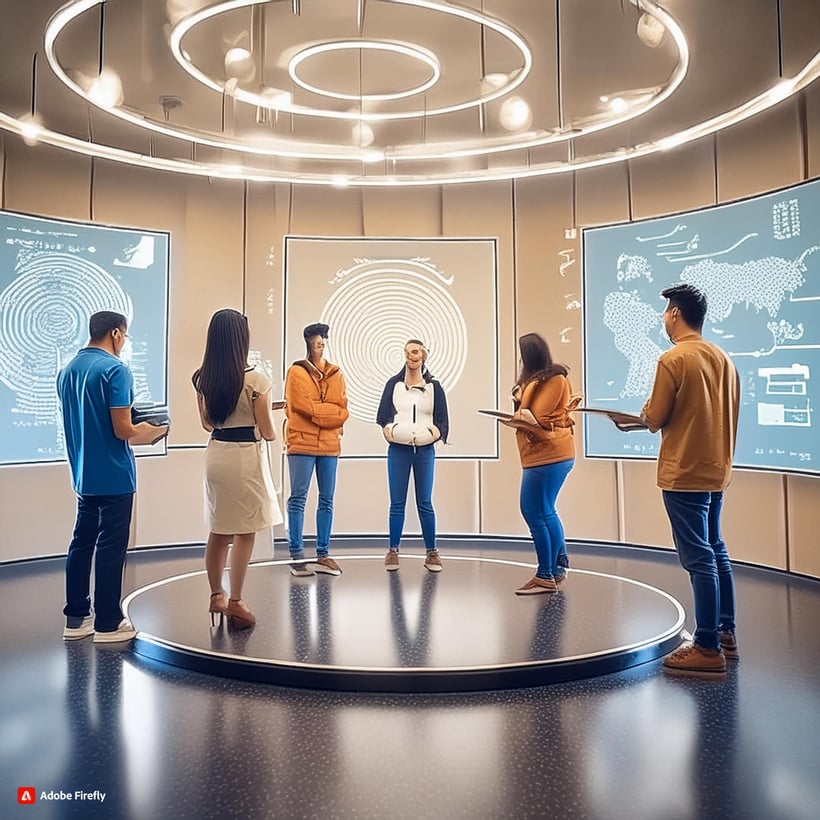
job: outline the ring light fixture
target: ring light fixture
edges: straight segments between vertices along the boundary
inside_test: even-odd
[[[582,156],[576,139],[640,117],[669,98],[685,77],[690,63],[686,36],[675,19],[652,0],[629,0],[641,13],[658,19],[678,53],[677,64],[668,79],[640,95],[625,97],[625,109],[578,117],[561,128],[540,128],[529,132],[367,146],[348,132],[347,142],[310,142],[274,133],[259,139],[245,139],[212,131],[205,131],[152,118],[126,104],[96,106],[131,125],[190,143],[236,153],[236,159],[220,162],[198,160],[192,147],[190,158],[158,157],[59,133],[26,115],[17,118],[0,111],[0,126],[31,141],[38,141],[83,154],[160,170],[230,179],[360,187],[412,186],[501,180],[550,175],[615,163],[665,150],[707,135],[762,112],[810,84],[820,75],[820,52],[816,53],[797,73],[724,113],[661,137]],[[228,92],[226,78],[212,78],[197,68],[183,45],[184,37],[200,23],[228,11],[260,5],[262,0],[230,0],[211,5],[179,18],[169,31],[169,47],[180,66],[200,83],[223,97],[228,93],[235,101],[292,115],[351,121],[353,127],[393,120],[429,119],[509,99],[531,73],[533,58],[525,39],[508,24],[474,9],[431,0],[370,0],[387,6],[406,6],[434,14],[448,14],[492,31],[513,47],[521,62],[505,73],[492,71],[493,82],[476,81],[476,95],[449,105],[400,111],[318,109],[296,104],[287,92],[264,87],[254,93],[236,83]],[[401,100],[422,94],[440,84],[443,67],[440,58],[426,47],[403,41],[349,38],[302,44],[290,53],[288,70],[295,85],[330,99],[356,101],[376,109],[381,102]],[[359,95],[347,95],[304,82],[299,73],[309,59],[321,54],[353,49],[386,51],[424,63],[430,75],[414,88]],[[43,49],[53,71],[70,90],[95,105],[88,88],[58,62],[56,43],[67,25],[106,0],[69,0],[47,23]],[[450,161],[524,150],[528,153],[524,161],[455,170]],[[575,140],[569,160],[532,161],[530,149]],[[276,158],[313,163],[307,167],[278,168]],[[524,88],[517,92],[526,100]]]

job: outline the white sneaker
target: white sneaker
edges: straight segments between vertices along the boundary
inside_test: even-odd
[[[128,619],[124,618],[120,623],[116,630],[104,632],[95,631],[93,639],[94,643],[112,643],[128,641],[136,637],[137,631]]]
[[[63,633],[63,640],[69,641],[81,639],[93,634],[94,630],[93,621],[94,623],[94,615],[84,616],[80,625],[75,627],[65,626]]]

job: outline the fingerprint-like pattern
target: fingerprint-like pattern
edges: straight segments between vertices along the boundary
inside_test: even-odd
[[[447,392],[452,390],[463,375],[468,353],[467,330],[463,314],[448,290],[425,272],[424,267],[405,260],[383,261],[378,264],[368,263],[366,272],[348,276],[330,298],[322,311],[321,320],[330,326],[329,357],[342,367],[348,387],[349,409],[353,417],[366,422],[374,422],[385,381],[400,370],[404,362],[404,345],[411,337],[423,341],[429,351],[428,366]]]
[[[57,400],[55,382],[58,371],[87,340],[89,315],[101,310],[110,310],[123,313],[130,321],[133,313],[131,300],[113,277],[93,262],[67,254],[57,253],[32,254],[18,266],[16,278],[0,293],[0,378],[17,396],[16,412],[33,415],[36,422],[57,423]]]

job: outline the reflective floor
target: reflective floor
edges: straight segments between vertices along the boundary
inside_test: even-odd
[[[173,576],[137,589],[125,602],[127,614],[140,631],[133,648],[138,655],[209,674],[288,685],[359,692],[457,692],[515,688],[583,678],[622,670],[666,655],[681,643],[685,614],[681,604],[662,590],[627,578],[573,568],[557,593],[522,596],[513,593],[532,574],[532,567],[517,561],[449,553],[441,546],[445,570],[434,574],[423,567],[423,554],[404,554],[399,571],[385,572],[382,555],[336,555],[344,575],[292,576],[288,560],[260,562],[250,566],[243,593],[258,620],[254,629],[237,629],[227,622],[212,627],[206,608],[208,586],[204,571]]]
[[[665,677],[657,660],[597,678],[523,689],[461,694],[368,694],[297,689],[214,677],[146,660],[127,649],[61,640],[62,560],[0,566],[0,692],[0,772],[3,784],[0,817],[222,818],[647,818],[765,818],[769,820],[816,818],[820,794],[820,583],[760,569],[736,567],[741,660],[718,682]],[[571,544],[572,567],[630,577],[663,589],[692,611],[688,580],[672,554],[658,551]],[[144,551],[130,557],[126,577],[129,590],[169,576],[201,569],[201,548]],[[479,541],[442,545],[442,551],[523,561],[532,560],[525,543]],[[38,798],[35,806],[17,806],[17,788],[32,785]],[[361,541],[339,546],[338,554],[382,551]],[[61,793],[73,799],[40,799]]]

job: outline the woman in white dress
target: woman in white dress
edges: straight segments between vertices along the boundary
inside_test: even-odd
[[[241,597],[248,565],[253,549],[256,532],[282,522],[270,473],[266,442],[274,440],[270,379],[263,373],[248,366],[249,332],[247,317],[231,308],[214,313],[209,325],[203,362],[193,376],[202,427],[211,433],[207,449],[205,482],[210,530],[205,551],[205,564],[211,591],[209,609],[213,626],[217,613],[221,624],[223,615],[237,628],[251,628],[257,621]],[[230,595],[223,590],[222,581],[231,542]]]

